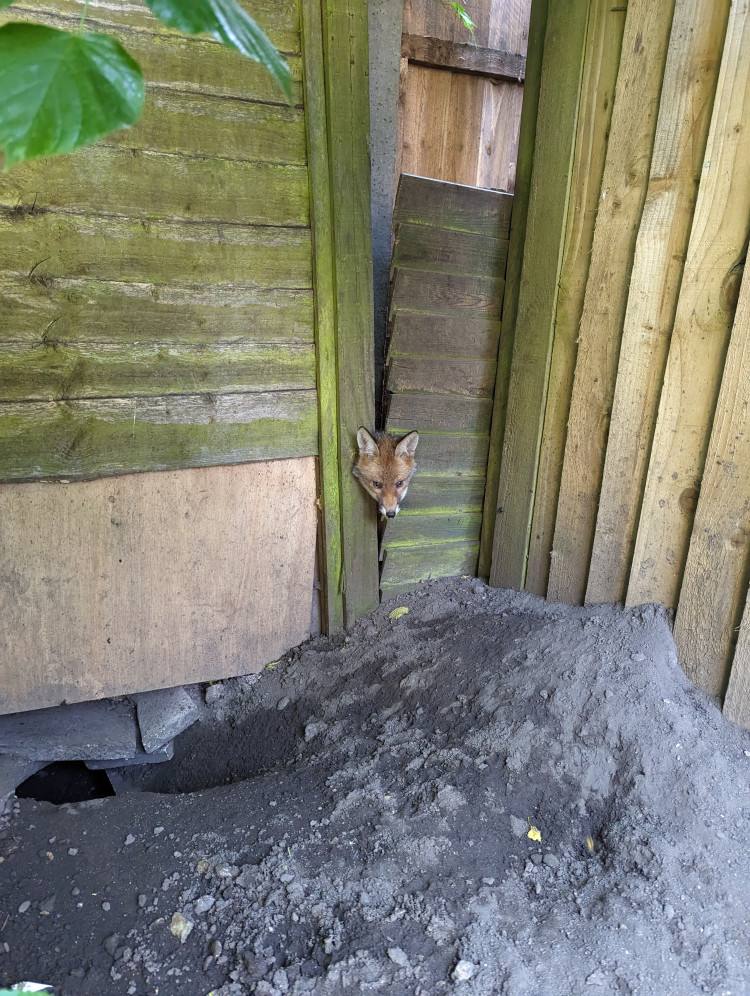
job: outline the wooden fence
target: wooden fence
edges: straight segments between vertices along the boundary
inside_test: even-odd
[[[528,185],[527,206],[517,197],[511,232],[503,339],[513,345],[507,412],[496,413],[498,443],[489,458],[500,469],[490,581],[569,602],[655,602],[675,610],[675,635],[683,665],[700,687],[723,698],[727,715],[750,726],[750,609],[746,607],[750,569],[750,277],[743,276],[750,228],[750,5],[747,0],[630,1],[627,7],[591,0],[554,4],[533,0],[531,30],[543,38],[543,57],[527,67],[527,92],[538,94],[522,122],[518,180]]]

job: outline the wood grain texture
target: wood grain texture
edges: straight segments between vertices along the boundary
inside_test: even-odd
[[[423,356],[414,357],[399,354],[390,356],[388,370],[388,390],[394,393],[409,392],[419,392],[492,399],[495,377],[496,364],[494,360],[478,360],[460,357],[447,358]]]
[[[750,271],[744,276],[718,398],[675,621],[674,635],[682,665],[695,683],[710,694],[721,697],[726,690],[737,631],[745,603],[750,573]]]
[[[492,403],[490,399],[449,395],[433,395],[421,393],[401,393],[392,395],[387,416],[389,431],[396,433],[406,433],[416,426],[422,431],[465,432],[485,435],[489,433]]]
[[[400,512],[396,519],[387,523],[383,541],[384,548],[390,551],[396,548],[453,542],[478,542],[481,525],[481,514],[476,512],[460,514],[453,512],[441,515]]]
[[[547,597],[579,605],[584,599],[598,503],[623,323],[636,237],[645,200],[658,108],[674,5],[673,0],[656,5],[646,0],[633,0],[628,4],[602,188],[580,327],[578,349],[556,520]]]
[[[436,272],[496,277],[504,272],[507,259],[508,240],[481,236],[476,234],[435,228],[434,226],[405,223],[397,223],[392,256],[392,270],[401,267],[409,267]]]
[[[418,459],[418,470],[409,486],[408,495],[401,514],[407,515],[427,512],[434,514],[448,513],[461,515],[472,512],[478,512],[482,509],[484,493],[484,479],[480,477],[443,477],[439,481],[427,474],[423,475],[420,461]]]
[[[505,282],[501,277],[493,278],[401,268],[396,272],[393,282],[391,300],[391,311],[399,310],[441,316],[456,317],[460,316],[479,317],[490,315],[499,320]]]
[[[637,238],[625,317],[600,498],[586,592],[586,603],[625,601],[640,506],[659,399],[700,178],[730,4],[728,0],[711,4],[707,10],[701,0],[676,0],[647,192]]]
[[[0,485],[0,674],[0,714],[257,672],[309,635],[315,544],[315,460],[303,459],[129,476],[85,483]]]
[[[746,729],[750,730],[750,591],[749,589],[732,663],[727,690],[723,705],[723,712],[726,717]]]
[[[474,317],[451,317],[417,313],[404,310],[396,310],[392,313],[391,324],[390,353],[394,356],[410,352],[416,356],[467,357],[494,362],[497,353],[500,330],[500,320],[494,316]]]
[[[540,596],[546,595],[566,436],[569,407],[574,375],[578,336],[607,146],[625,17],[625,7],[614,6],[606,0],[597,0],[590,6],[569,202],[555,319],[555,330],[529,546],[525,589]]]
[[[731,7],[704,163],[660,399],[626,599],[628,605],[653,602],[676,608],[678,600],[711,427],[750,234],[750,6],[744,1]]]
[[[425,183],[425,178],[404,173],[400,177],[393,218],[395,223],[407,222],[454,231],[467,232],[498,239],[508,239],[513,198],[505,193],[492,190],[478,190],[474,187],[451,182],[433,184]]]
[[[490,584],[521,589],[525,581],[526,561],[553,332],[557,292],[569,191],[569,177],[574,145],[588,13],[588,0],[566,5],[551,5],[547,17],[534,149],[535,167],[532,172],[514,337],[503,446],[498,486]]]
[[[475,577],[478,553],[478,543],[459,543],[430,544],[422,547],[416,546],[388,549],[384,558],[383,573],[380,581],[384,597],[388,597],[390,592],[395,589],[402,591],[428,580],[466,575]]]
[[[474,44],[449,41],[437,38],[404,33],[402,37],[401,50],[402,57],[421,65],[480,75],[496,79],[520,83],[524,81],[526,58],[521,55]]]

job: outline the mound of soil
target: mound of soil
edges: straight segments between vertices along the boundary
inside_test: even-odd
[[[390,996],[496,996],[750,994],[750,735],[724,720],[714,703],[691,686],[679,666],[666,614],[657,609],[571,608],[464,580],[429,584],[361,620],[349,635],[312,639],[260,675],[208,686],[206,717],[179,738],[174,761],[126,772],[133,790],[111,798],[61,806],[18,799],[0,825],[0,977],[5,984],[26,980],[51,983],[60,996],[106,993],[204,996],[384,993]],[[410,610],[396,619],[389,615],[397,604]]]

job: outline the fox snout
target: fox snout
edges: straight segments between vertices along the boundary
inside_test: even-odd
[[[358,455],[353,472],[368,493],[376,500],[380,514],[393,519],[399,510],[416,466],[414,455],[418,441],[418,433],[414,430],[399,440],[385,433],[370,434],[363,426],[357,432]]]

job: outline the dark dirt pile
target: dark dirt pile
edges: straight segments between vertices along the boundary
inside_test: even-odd
[[[175,761],[128,772],[133,784],[148,791],[60,807],[20,799],[0,825],[0,982],[49,982],[61,996],[95,993],[204,996],[384,993],[395,996],[491,996],[750,995],[750,735],[725,721],[712,702],[691,687],[678,665],[666,616],[656,609],[572,609],[465,580],[427,585],[361,620],[348,636],[312,639],[259,676],[208,687],[206,717],[180,737]],[[408,606],[409,614],[389,619],[395,605]]]

